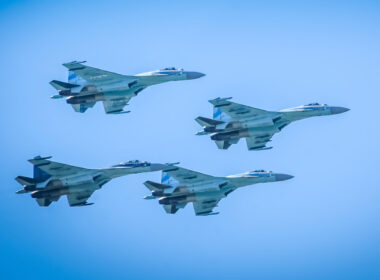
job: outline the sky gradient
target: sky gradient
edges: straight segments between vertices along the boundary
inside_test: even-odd
[[[0,162],[0,279],[322,279],[380,279],[380,211],[379,148],[380,136],[378,118],[380,62],[380,4],[375,1],[286,1],[206,1],[79,1],[0,1],[0,59],[1,63]],[[190,204],[175,215],[167,215],[157,202],[142,200],[149,192],[142,183],[146,180],[159,181],[160,172],[127,176],[111,181],[89,199],[93,206],[69,208],[65,197],[47,208],[39,207],[30,196],[14,194],[21,187],[14,179],[17,175],[32,176],[32,165],[26,161],[36,155],[53,156],[53,160],[83,167],[98,168],[134,159],[165,163],[180,161],[183,167],[222,177],[260,168],[293,175],[293,180],[250,186],[238,190],[219,203],[219,216],[196,217]],[[169,83],[150,87],[130,101],[131,114],[105,115],[101,103],[83,114],[76,113],[63,101],[48,98],[56,92],[48,83],[54,79],[66,81],[68,71],[60,64],[73,60],[88,60],[88,65],[124,74],[133,74],[173,66],[208,74],[202,79]],[[350,111],[341,115],[313,118],[291,124],[272,139],[273,150],[249,153],[243,140],[226,151],[218,150],[210,138],[193,135],[201,128],[193,119],[199,116],[212,117],[212,106],[206,100],[232,96],[235,102],[269,110],[278,110],[312,102],[348,107]]]

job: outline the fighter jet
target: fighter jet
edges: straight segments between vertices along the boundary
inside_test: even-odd
[[[176,213],[180,208],[184,208],[189,202],[193,203],[194,210],[196,215],[202,216],[218,214],[218,212],[213,212],[214,207],[216,207],[221,199],[224,198],[233,191],[240,187],[254,184],[287,180],[293,178],[291,175],[269,172],[262,170],[257,170],[241,174],[224,177],[216,177],[204,174],[176,166],[171,165],[166,167],[162,171],[161,183],[147,181],[143,184],[151,191],[151,196],[146,196],[145,199],[158,199],[159,204],[163,205],[166,212],[172,214]]]
[[[31,197],[36,199],[37,203],[41,206],[48,206],[54,201],[58,201],[62,195],[66,195],[70,206],[85,206],[93,204],[87,202],[88,198],[97,190],[112,179],[125,175],[162,170],[166,165],[162,164],[156,164],[147,162],[133,161],[122,163],[110,167],[98,169],[88,169],[69,165],[48,160],[52,157],[43,157],[37,156],[30,160],[34,167],[34,174],[33,178],[23,176],[19,176],[14,179],[25,187],[15,193],[20,194],[31,193]]]
[[[268,111],[243,105],[229,101],[231,97],[228,98],[218,98],[208,101],[214,105],[213,112],[213,119],[203,117],[199,117],[195,119],[204,129],[196,133],[196,135],[204,135],[209,134],[212,140],[214,140],[219,149],[227,149],[233,144],[237,144],[240,138],[246,138],[248,150],[263,150],[273,148],[265,146],[271,139],[274,134],[279,132],[286,126],[292,122],[310,117],[330,115],[342,113],[348,111],[349,109],[342,107],[329,106],[324,104],[313,103],[293,108],[276,111]]]
[[[53,99],[66,97],[66,102],[72,105],[75,111],[83,113],[89,108],[93,107],[97,101],[103,101],[104,109],[107,114],[113,114],[130,113],[123,110],[131,98],[137,96],[141,91],[149,86],[171,81],[189,80],[199,78],[206,75],[198,72],[185,71],[181,69],[170,67],[159,70],[133,75],[123,75],[84,65],[85,61],[80,62],[74,61],[69,63],[65,63],[62,65],[69,69],[68,83],[54,80],[49,83],[58,91],[58,95],[51,96]]]

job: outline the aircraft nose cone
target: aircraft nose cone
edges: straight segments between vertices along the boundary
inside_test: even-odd
[[[156,163],[152,163],[150,166],[151,171],[156,171],[163,170],[166,166],[167,165]]]
[[[350,109],[343,107],[331,107],[331,114],[338,114],[343,113],[350,110]]]
[[[282,181],[292,179],[294,176],[286,174],[277,174],[275,175],[276,181]]]
[[[205,74],[198,72],[187,72],[187,79],[195,79],[200,78],[204,76],[205,76]]]

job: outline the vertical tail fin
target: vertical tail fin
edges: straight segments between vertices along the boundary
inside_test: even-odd
[[[49,178],[52,176],[50,175],[41,169],[39,168],[37,164],[33,163],[33,179],[36,181],[40,182],[44,181]],[[39,159],[43,160],[51,158],[52,157],[47,157],[36,156],[36,157],[32,158],[37,160]]]
[[[220,109],[221,107],[230,105],[231,102],[229,100],[233,97],[222,98],[218,97],[218,98],[211,100],[209,100],[210,103],[214,105],[213,110],[213,119],[216,120],[225,122],[229,122],[231,119],[232,118]]]
[[[74,71],[80,69],[84,68],[85,67],[81,64],[86,62],[87,61],[83,61],[79,62],[77,61],[73,61],[71,62],[62,64],[66,67],[69,68],[68,82],[72,84],[83,86],[87,84],[87,81],[76,74]],[[69,70],[72,69],[74,70]]]
[[[78,85],[83,86],[87,84],[87,81],[80,77],[74,72],[70,70],[69,69],[68,79],[68,83]]]
[[[173,187],[177,187],[179,184],[178,180],[177,180],[170,175],[170,173],[163,171],[162,170],[161,179],[161,184]],[[173,166],[173,169],[170,170],[172,170],[178,167]]]
[[[37,181],[42,181],[40,182],[44,181],[50,177],[50,175],[39,168],[35,165],[34,164],[33,174],[33,178]]]

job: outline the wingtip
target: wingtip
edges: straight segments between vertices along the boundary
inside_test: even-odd
[[[232,97],[222,97],[224,98],[220,97],[216,97],[218,98],[210,99],[209,102],[226,101],[232,99]]]
[[[52,158],[52,156],[40,157],[42,156],[38,155],[34,157],[33,158],[28,160],[30,162],[41,160],[47,160]]]
[[[88,203],[90,202],[82,202],[84,203],[72,204],[71,203],[70,207],[77,207],[90,206],[94,204],[93,202]]]
[[[204,213],[196,214],[196,216],[206,216],[217,215],[221,212],[206,212],[208,213]]]
[[[64,66],[65,66],[84,63],[88,62],[84,60],[85,61],[80,61],[74,60],[69,62],[63,63],[61,64]]]
[[[166,163],[167,166],[171,166],[180,164],[180,162],[176,162],[172,163]]]
[[[117,111],[115,112],[107,112],[107,114],[112,115],[126,114],[132,112],[130,111]]]
[[[48,156],[42,157],[39,155],[36,156],[32,159],[37,160],[43,160],[52,158],[52,156]]]
[[[273,148],[273,146],[263,146],[265,147],[255,148],[247,149],[250,151],[256,151],[269,150]]]

